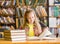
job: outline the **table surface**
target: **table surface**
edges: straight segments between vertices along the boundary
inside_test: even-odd
[[[56,38],[55,40],[31,40],[20,42],[21,41],[17,42],[7,41],[2,38],[1,40],[0,38],[0,44],[60,44],[60,38]]]

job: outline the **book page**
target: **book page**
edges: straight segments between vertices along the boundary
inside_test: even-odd
[[[50,35],[52,34],[52,33],[46,29],[45,29],[43,33],[41,33],[39,37],[35,36],[31,37],[27,37],[27,39],[31,40],[36,39],[45,39],[45,37],[48,39],[48,38],[51,39],[48,37],[45,36]]]
[[[40,34],[39,38],[42,38],[52,34],[50,31],[47,30],[49,29],[45,29],[43,33]]]
[[[54,0],[49,0],[49,5],[54,5]]]

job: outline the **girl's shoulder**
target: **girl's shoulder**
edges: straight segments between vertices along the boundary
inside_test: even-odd
[[[25,29],[25,28],[29,29],[29,26],[27,24],[23,27],[24,26],[20,26],[20,29]]]

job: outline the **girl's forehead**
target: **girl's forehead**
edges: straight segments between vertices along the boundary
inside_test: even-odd
[[[32,12],[27,15],[29,16],[34,16],[34,13]]]

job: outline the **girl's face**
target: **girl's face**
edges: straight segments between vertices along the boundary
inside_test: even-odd
[[[32,12],[28,14],[27,19],[29,23],[33,24],[35,20],[34,13]]]

